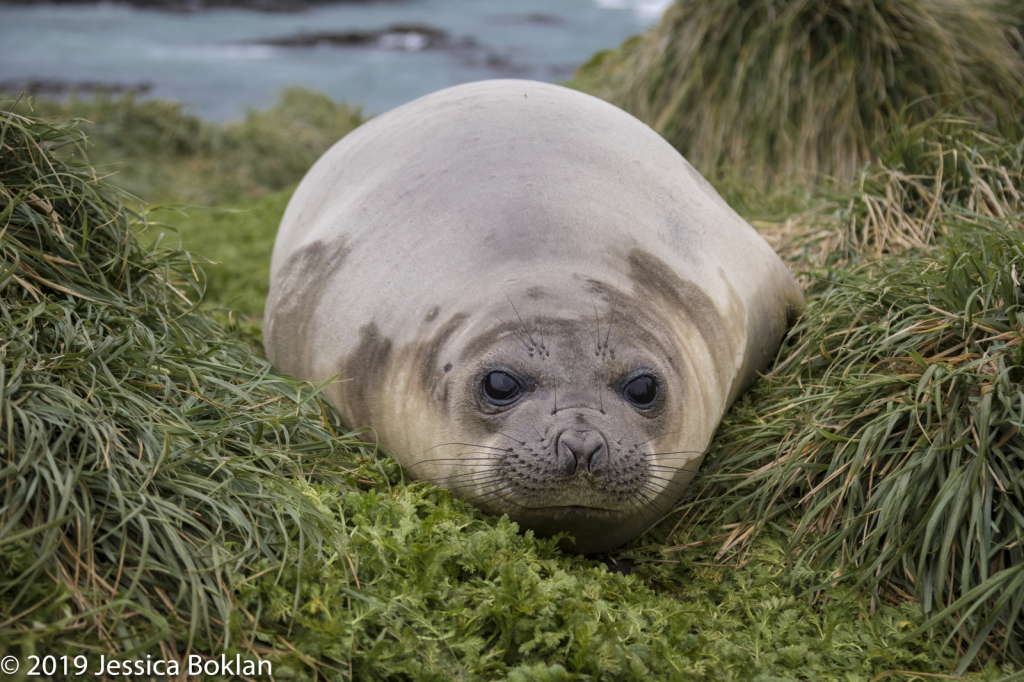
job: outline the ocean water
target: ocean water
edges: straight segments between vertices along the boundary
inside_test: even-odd
[[[241,9],[175,12],[140,9],[118,4],[17,6],[0,4],[0,83],[20,83],[31,80],[70,84],[88,82],[127,86],[148,85],[147,95],[185,101],[194,112],[213,121],[240,117],[248,107],[267,107],[287,85],[300,85],[326,92],[337,100],[360,104],[367,113],[378,113],[443,87],[489,78],[514,77],[556,82],[570,78],[574,69],[599,50],[613,47],[655,22],[670,0],[380,0],[368,3],[340,4],[294,13],[272,13]],[[303,34],[355,32],[386,32],[366,46],[282,47],[260,42]],[[444,31],[449,47],[431,48],[421,35],[386,33],[389,27],[414,24]]]

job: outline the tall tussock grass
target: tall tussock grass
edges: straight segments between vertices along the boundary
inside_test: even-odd
[[[163,205],[171,210],[150,213],[170,235],[167,239],[207,258],[204,304],[225,305],[254,320],[260,319],[269,281],[269,256],[278,224],[292,188],[321,154],[364,120],[359,108],[334,102],[325,95],[296,87],[285,90],[273,107],[249,111],[241,121],[211,123],[189,113],[180,102],[101,95],[86,99],[20,101],[16,111],[60,124],[73,119],[88,141],[85,145],[68,146],[62,153],[90,165],[97,175],[154,208]],[[136,208],[139,202],[134,198],[127,203]]]
[[[144,217],[126,211],[121,193],[96,177],[91,169],[64,160],[83,137],[72,124],[53,125],[0,110],[0,622],[0,638],[6,651],[28,655],[42,639],[52,653],[74,632],[73,641],[113,654],[162,649],[165,658],[177,658],[188,650],[210,653],[230,647],[255,650],[240,624],[255,628],[262,601],[250,599],[256,620],[241,619],[231,590],[259,564],[301,570],[303,559],[343,551],[345,534],[317,504],[314,485],[351,490],[360,479],[351,472],[360,452],[334,430],[314,389],[273,374],[270,365],[232,332],[194,308],[203,285],[189,253],[141,245],[131,227]],[[334,579],[344,582],[349,571],[338,569]]]
[[[779,353],[774,370],[725,418],[710,454],[707,484],[689,514],[736,525],[720,554],[729,554],[765,527],[784,527],[796,565],[842,563],[834,578],[870,587],[875,601],[919,600],[928,618],[921,630],[937,627],[960,655],[959,675],[981,656],[1024,666],[1024,296],[1024,232],[1022,228],[1022,145],[976,132],[962,123],[947,120],[912,129],[894,140],[887,166],[870,164],[847,199],[811,219],[815,248],[799,251],[800,236],[787,235],[790,259],[812,262],[807,277],[811,291],[806,312]],[[828,592],[831,581],[813,588]]]
[[[1019,114],[1015,108],[1024,91],[1024,61],[1011,43],[1005,12],[979,0],[828,0],[676,0],[654,29],[594,58],[577,72],[573,85],[620,106],[652,126],[707,176],[738,174],[765,187],[794,179],[813,181],[822,174],[850,181],[871,157],[872,145],[896,127],[896,120],[924,121],[942,111],[960,112],[979,120],[991,130],[1015,128]]]

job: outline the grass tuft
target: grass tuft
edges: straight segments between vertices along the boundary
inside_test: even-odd
[[[1024,322],[1021,146],[945,120],[893,140],[889,166],[870,164],[846,199],[808,217],[804,236],[784,235],[790,260],[815,265],[804,274],[811,293],[805,314],[780,351],[774,370],[725,418],[708,459],[708,483],[691,513],[731,527],[720,555],[740,547],[763,528],[786,527],[795,564],[841,562],[835,578],[871,588],[875,601],[919,600],[928,619],[924,627],[941,626],[958,649],[960,674],[979,656],[1024,665],[1024,516],[1021,512],[1024,495]],[[817,236],[811,249],[806,234]]]
[[[355,474],[358,446],[333,428],[314,388],[274,375],[269,364],[233,333],[194,308],[203,286],[192,256],[187,252],[141,246],[131,227],[145,218],[125,210],[122,193],[96,178],[91,169],[64,161],[83,139],[72,124],[52,124],[0,110],[0,557],[0,638],[31,654],[36,638],[79,630],[111,654],[146,650],[158,644],[168,656],[179,656],[174,641],[206,651],[253,644],[237,627],[232,585],[260,562],[294,565],[301,574],[303,555],[320,556],[344,547],[346,539],[333,519],[316,505],[311,482],[351,490],[365,474]]]
[[[572,85],[616,104],[652,126],[704,174],[714,178],[736,174],[759,185],[775,187],[792,180],[815,181],[821,174],[851,181],[871,157],[872,146],[904,119],[916,124],[946,110],[979,119],[987,128],[1018,131],[1020,94],[1024,88],[1024,63],[1003,27],[1008,21],[986,3],[945,0],[854,0],[850,2],[799,0],[678,0],[665,13],[658,27],[625,42],[619,49],[600,53],[578,71]]]

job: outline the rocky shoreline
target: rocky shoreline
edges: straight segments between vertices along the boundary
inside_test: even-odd
[[[438,50],[450,52],[467,65],[487,68],[509,75],[521,75],[529,72],[529,67],[518,63],[509,55],[504,54],[469,37],[455,38],[442,29],[420,24],[396,24],[383,29],[364,31],[300,33],[249,41],[245,44],[294,49],[328,47],[372,48],[405,51]]]
[[[21,95],[34,96],[59,97],[81,95],[89,96],[101,94],[112,95],[141,94],[147,93],[154,87],[151,82],[127,83],[88,80],[84,81],[71,81],[59,79],[33,78],[0,80],[0,96],[9,97],[16,97]]]
[[[397,24],[380,30],[364,31],[302,33],[278,37],[253,40],[249,44],[267,45],[277,47],[315,47],[328,46],[351,47],[374,47],[412,51],[427,49],[448,49],[460,47],[466,48],[475,47],[477,43],[471,39],[455,41],[444,30],[420,24]]]

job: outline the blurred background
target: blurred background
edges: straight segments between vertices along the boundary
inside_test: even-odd
[[[142,0],[132,3],[34,3],[0,4],[0,91],[48,96],[133,91],[182,102],[205,120],[222,121],[238,117],[249,107],[268,107],[286,86],[302,86],[362,107],[366,113],[380,113],[426,93],[457,84],[500,76],[563,82],[596,51],[614,46],[659,20],[669,0],[379,0],[367,2],[299,3],[288,0]]]

